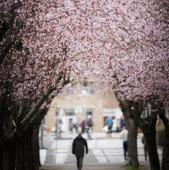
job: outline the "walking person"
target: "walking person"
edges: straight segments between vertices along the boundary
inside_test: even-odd
[[[73,129],[74,129],[76,134],[78,134],[78,127],[79,127],[78,123],[73,123]]]
[[[148,156],[147,151],[147,146],[146,141],[144,136],[143,134],[142,141],[144,149],[144,153],[145,161],[147,161],[147,154]]]
[[[126,122],[124,118],[124,117],[123,115],[120,119],[120,129],[122,130],[125,125],[126,127]]]
[[[61,138],[62,128],[62,123],[63,123],[61,119],[57,118],[56,123],[56,137],[60,139]]]
[[[92,131],[93,127],[93,124],[92,117],[90,117],[86,120],[85,129],[86,127],[86,131],[88,138],[88,139],[92,139],[91,136]]]
[[[73,140],[72,149],[72,154],[74,154],[76,156],[77,160],[77,168],[78,170],[82,170],[83,162],[84,153],[86,152],[87,155],[88,153],[88,148],[87,141],[83,138],[81,133],[79,133],[77,137]]]
[[[123,128],[120,134],[120,138],[122,139],[123,143],[123,149],[124,155],[124,159],[127,160],[128,148],[128,131],[126,127],[127,126],[123,126]]]
[[[108,117],[106,120],[106,123],[105,123],[108,127],[107,134],[107,138],[111,138],[112,130],[113,125],[113,121],[112,117]]]
[[[83,120],[82,121],[80,124],[81,130],[83,134],[85,131],[85,126],[86,122],[87,121]]]

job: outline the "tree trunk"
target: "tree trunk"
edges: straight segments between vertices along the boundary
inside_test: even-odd
[[[30,125],[31,127],[31,124],[36,117],[36,114],[40,115],[39,114],[39,112],[38,112],[40,108],[43,104],[48,98],[50,95],[55,89],[55,87],[51,87],[53,86],[49,87],[47,91],[43,94],[40,97],[35,104],[26,115],[21,122],[21,124],[25,131]],[[62,79],[63,75],[59,75],[57,78],[56,83],[57,83]]]
[[[122,109],[125,118],[126,118],[128,130],[128,154],[129,160],[128,162],[130,166],[135,167],[137,168],[139,165],[138,157],[137,144],[137,120],[139,116],[136,114],[138,114],[135,105],[137,106],[139,104],[132,101],[126,100],[123,101],[119,99],[117,95],[116,95],[119,101],[121,109]]]
[[[35,126],[37,127],[34,127],[33,136],[33,149],[35,157],[35,162],[37,167],[41,166],[40,161],[39,146],[39,134],[38,136],[39,132],[39,126]]]
[[[16,170],[24,170],[24,140],[22,139],[18,139],[16,147]]]
[[[3,141],[2,136],[3,138],[2,134],[3,132],[2,131],[2,127],[3,123],[0,119],[0,170],[3,170]]]
[[[149,118],[149,123],[145,125],[142,127],[141,127],[144,134],[146,144],[149,158],[150,166],[151,170],[160,170],[160,163],[158,154],[157,150],[156,135],[156,129],[157,113],[155,112],[151,112],[151,116]]]
[[[161,107],[159,111],[159,116],[160,118],[163,122],[165,129],[165,134],[163,146],[162,162],[162,170],[168,170],[169,168],[169,121],[165,114],[165,111],[163,107]]]
[[[15,159],[16,161],[15,157],[15,153],[16,151],[15,147],[16,148],[14,143],[11,141],[6,143],[5,144],[5,145],[3,149],[3,168],[1,169],[6,170],[15,170]]]
[[[6,107],[6,98],[5,98],[2,96],[0,96],[0,169],[3,170],[3,154],[4,156],[3,151],[4,151],[3,147],[4,149],[3,142],[3,131],[4,117],[7,105]]]
[[[3,148],[1,144],[0,145],[0,169],[3,170]]]
[[[40,148],[44,149],[43,138],[44,135],[43,124],[41,124],[40,131]]]
[[[162,161],[162,170],[168,170],[169,168],[169,123],[166,127],[165,125],[165,135],[163,148]]]
[[[151,129],[151,131],[149,128],[149,132],[144,132],[144,134],[146,142],[147,149],[149,157],[150,164],[151,170],[160,170],[160,166],[158,154],[157,150],[156,137],[155,129]]]
[[[36,140],[36,135],[34,135],[34,129],[30,127],[27,131],[25,131],[24,135],[18,139],[17,146],[16,166],[16,170],[38,170],[39,164],[37,156],[35,153],[37,151],[35,151],[37,146],[35,145],[34,144],[34,140]]]
[[[32,139],[33,136],[32,135],[33,131],[31,127],[30,129],[25,132],[24,137],[24,154],[23,152],[24,156],[24,170],[36,170],[34,164],[35,166],[35,161],[33,152]]]
[[[6,96],[3,96],[0,100],[0,169],[3,170],[15,170],[15,157],[16,147],[15,143],[16,144],[14,139],[9,137],[10,135],[7,133],[5,133],[8,129],[10,127],[6,126],[5,126],[8,121],[9,123],[9,116],[10,114],[7,108],[8,108],[7,104],[7,100]]]
[[[138,159],[137,146],[137,128],[134,120],[130,118],[128,120],[128,149],[129,165],[130,165],[134,167],[138,167],[139,165]]]

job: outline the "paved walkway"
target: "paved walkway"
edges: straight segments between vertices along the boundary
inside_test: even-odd
[[[127,170],[125,166],[121,165],[98,165],[100,166],[96,165],[84,165],[82,170]],[[41,170],[74,170],[78,169],[74,166],[68,166],[64,165],[66,166],[61,165],[63,166],[58,166],[52,167],[48,166],[50,167],[42,167]],[[140,170],[150,170],[146,167],[143,167],[141,166]]]
[[[93,134],[93,139],[91,140],[87,140],[89,148],[89,154],[85,156],[84,161],[84,165],[83,170],[126,170],[125,166],[127,162],[125,162],[123,157],[122,142],[119,138],[119,134],[117,133],[112,134],[112,139],[105,139],[105,134]],[[76,170],[76,161],[75,157],[71,153],[72,137],[70,136],[65,136],[65,138],[56,140],[55,135],[49,134],[44,139],[44,144],[46,148],[47,149],[41,149],[41,162],[43,166],[42,169],[47,170]],[[144,167],[148,167],[148,162],[144,161],[143,150],[143,146],[141,142],[140,137],[138,137],[138,148],[139,160],[141,165],[144,165]],[[146,170],[149,168],[144,168],[144,170]]]

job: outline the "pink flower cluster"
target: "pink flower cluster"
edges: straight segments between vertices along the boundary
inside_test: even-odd
[[[169,39],[169,2],[166,0],[161,1],[151,0],[147,1],[139,0],[125,0],[121,1],[117,0],[95,0],[85,1],[81,0],[77,1],[69,0],[40,0],[35,2],[31,0],[25,0],[17,11],[17,15],[16,20],[23,20],[24,26],[19,33],[19,37],[23,44],[23,48],[29,49],[29,55],[24,55],[23,52],[19,52],[13,47],[4,61],[9,61],[9,64],[1,66],[0,76],[3,81],[10,80],[12,83],[12,94],[17,99],[36,97],[42,92],[46,90],[51,85],[55,85],[55,80],[58,74],[64,74],[75,79],[84,78],[94,78],[102,84],[111,85],[120,97],[134,100],[141,99],[146,100],[151,96],[158,96],[159,100],[164,101],[168,106],[169,96],[169,51],[168,47]],[[4,15],[8,14],[8,8],[13,1],[8,1],[1,3],[1,8],[3,3]]]

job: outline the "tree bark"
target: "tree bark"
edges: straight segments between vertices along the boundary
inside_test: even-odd
[[[160,170],[160,166],[158,154],[157,149],[156,139],[156,135],[155,130],[151,130],[148,132],[144,132],[145,139],[146,141],[147,149],[149,157],[150,164],[151,170]]]
[[[43,139],[44,135],[43,124],[42,124],[40,128],[40,148],[44,149]]]
[[[0,169],[4,170],[8,170],[12,169],[12,165],[14,164],[14,160],[11,159],[14,158],[14,152],[15,146],[14,148],[14,143],[11,142],[13,141],[5,141],[4,134],[6,129],[5,124],[8,119],[7,118],[9,114],[8,110],[7,101],[6,95],[2,96],[1,95],[0,102]],[[8,163],[11,162],[10,164]]]
[[[165,112],[164,108],[160,108],[159,115],[160,118],[163,122],[165,129],[165,134],[163,146],[162,161],[162,170],[168,170],[169,168],[169,121],[165,114]]]
[[[138,157],[137,142],[137,124],[138,120],[137,120],[139,116],[136,114],[139,114],[136,106],[138,106],[138,103],[131,101],[126,100],[124,101],[119,100],[121,109],[122,109],[125,118],[126,118],[128,130],[128,152],[129,160],[128,162],[130,166],[135,167],[137,168],[139,165]]]
[[[24,128],[25,126],[28,127],[27,123],[28,124],[29,123],[30,125],[29,121],[33,118],[31,117],[34,117],[35,114],[39,112],[38,111],[39,109],[48,97],[53,91],[54,89],[53,88],[49,88],[48,91],[43,94],[36,103],[35,105],[27,114],[23,119],[21,122],[21,124]]]
[[[15,156],[16,148],[15,150],[16,146],[15,148],[15,142],[11,141],[9,141],[5,143],[3,150],[3,168],[1,169],[6,170],[15,170]]]
[[[48,98],[50,95],[55,89],[55,87],[49,87],[49,89],[42,95],[41,95],[39,99],[36,103],[34,107],[32,107],[32,108],[23,119],[21,122],[22,127],[25,129],[30,126],[33,121],[34,118],[36,118],[36,114],[40,113],[38,112],[40,108],[43,104]],[[63,75],[59,75],[57,78],[56,83],[60,83],[58,82],[62,79]]]
[[[162,170],[168,170],[169,168],[169,123],[165,128],[165,136],[163,148],[162,161]]]
[[[128,121],[128,149],[129,165],[131,165],[133,167],[138,167],[139,165],[138,159],[137,144],[137,127],[135,121],[133,119],[129,118]]]
[[[39,134],[38,136],[39,132],[39,126],[35,126],[33,132],[33,139],[32,137],[33,143],[33,149],[35,157],[35,162],[37,167],[41,166],[40,161],[39,146]]]
[[[0,102],[0,169],[3,170],[3,111],[1,107],[2,107]]]
[[[151,170],[160,170],[160,163],[158,154],[157,150],[156,135],[156,129],[157,113],[155,112],[151,112],[151,116],[149,122],[149,123],[142,127],[142,130],[144,134],[146,144],[149,157],[150,167]]]
[[[0,169],[3,170],[3,147],[0,143]]]
[[[32,136],[33,132],[32,128],[29,129],[29,131],[28,129],[24,135],[24,154],[23,152],[24,156],[24,170],[36,170],[34,164],[35,166],[35,161],[33,151],[32,140],[33,134]]]
[[[15,167],[16,165],[16,170],[24,170],[24,139],[18,139],[16,147],[16,164]]]
[[[25,131],[24,135],[19,137],[18,140],[17,144],[16,161],[16,170],[38,170],[39,164],[39,158],[37,154],[37,149],[39,152],[39,149],[36,143],[38,138],[36,134],[35,133],[37,132],[35,132],[33,127],[32,127]]]

